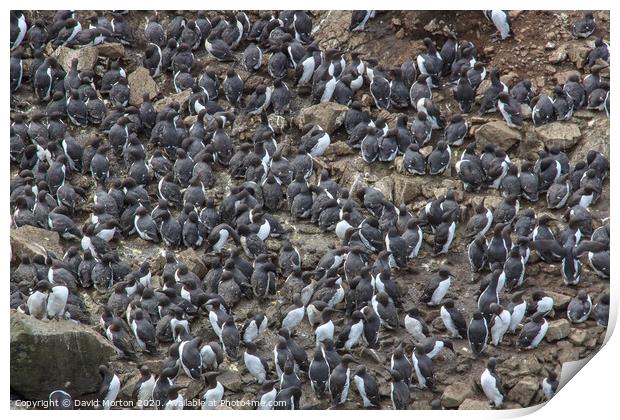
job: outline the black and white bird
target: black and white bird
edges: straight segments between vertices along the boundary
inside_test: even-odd
[[[437,275],[433,276],[420,298],[420,301],[425,303],[430,306],[436,306],[441,304],[441,302],[447,293],[454,276],[446,267],[441,267],[438,272]]]
[[[567,318],[573,323],[582,323],[586,321],[589,317],[593,307],[592,301],[589,295],[586,290],[580,289],[577,296],[570,301],[567,308]]]
[[[503,40],[509,37],[514,35],[512,31],[510,18],[508,12],[503,10],[486,10],[482,13],[484,13],[485,17],[493,23],[496,28],[498,32],[498,36]]]
[[[491,402],[495,408],[501,408],[504,401],[504,394],[502,382],[496,371],[497,360],[492,356],[488,361],[486,369],[483,372],[480,379],[481,386],[486,396]]]
[[[443,60],[436,47],[434,42],[429,38],[425,38],[423,42],[428,52],[418,55],[416,60],[418,68],[421,74],[430,76],[432,87],[439,87],[439,80],[443,67]]]
[[[520,104],[513,99],[505,92],[501,92],[498,96],[498,103],[497,107],[502,115],[508,126],[512,128],[520,128],[523,124],[523,120],[521,115]]]
[[[463,314],[456,308],[453,300],[449,299],[444,302],[444,303],[440,310],[440,316],[445,327],[452,338],[465,338],[468,333],[468,328]]]
[[[596,20],[594,17],[592,12],[586,12],[583,17],[575,21],[572,32],[576,37],[583,38],[587,38],[595,32],[596,26]]]

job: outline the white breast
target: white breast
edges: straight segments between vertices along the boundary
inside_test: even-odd
[[[446,279],[441,281],[438,286],[433,293],[433,294],[429,303],[433,305],[438,305],[446,294],[450,286],[451,282],[451,278],[449,277]]]
[[[497,406],[501,405],[503,401],[503,396],[498,390],[496,386],[496,381],[494,377],[490,373],[486,368],[481,377],[481,384],[484,392],[488,399],[490,400]]]

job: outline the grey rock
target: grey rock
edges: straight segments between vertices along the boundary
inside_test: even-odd
[[[114,347],[91,329],[72,321],[42,321],[11,310],[10,321],[10,377],[11,389],[24,398],[36,400],[47,399],[50,392],[60,388],[65,389],[75,397],[91,393],[97,391],[100,385],[98,370],[99,365],[106,363],[116,354]],[[70,385],[65,388],[67,381]]]

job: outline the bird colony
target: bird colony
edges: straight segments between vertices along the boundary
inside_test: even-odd
[[[592,354],[602,343],[609,316],[609,13],[534,11],[389,12],[367,11],[208,11],[162,12],[10,11],[11,399],[33,399],[35,389],[53,408],[80,408],[86,399],[101,409],[461,409],[518,408],[544,402],[558,390],[562,363]],[[53,345],[57,332],[93,342],[90,346]],[[68,363],[42,363],[52,350],[57,361],[70,354]],[[28,345],[18,341],[27,334],[36,335]]]

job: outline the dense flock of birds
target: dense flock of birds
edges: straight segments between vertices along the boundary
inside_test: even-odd
[[[32,91],[36,102],[28,115],[12,109],[10,151],[12,168],[19,170],[10,183],[13,227],[29,225],[57,232],[67,243],[66,254],[16,255],[11,278],[11,307],[40,319],[91,322],[79,291],[94,288],[100,291],[101,329],[122,357],[138,363],[146,356],[165,357],[161,371],[152,373],[144,364],[133,396],[140,408],[182,409],[187,401],[175,379],[179,374],[204,383],[201,408],[215,408],[227,394],[219,380],[224,360],[241,361],[261,388],[256,398],[259,408],[300,409],[303,382],[309,381],[318,398],[328,398],[336,408],[352,397],[350,386],[354,382],[364,408],[384,406],[375,374],[351,354],[357,346],[380,352],[382,332],[406,330],[416,344],[411,356],[399,344],[389,358],[391,407],[406,410],[414,396],[413,385],[435,391],[434,367],[443,348],[454,351],[452,340],[467,339],[473,357],[484,357],[488,345],[502,347],[505,334],[516,334],[516,348],[527,351],[541,345],[555,304],[526,272],[532,250],[544,264],[558,264],[568,294],[573,295],[565,315],[571,323],[583,323],[592,316],[600,326],[608,324],[609,294],[598,295],[596,302],[581,285],[582,255],[599,278],[609,279],[609,226],[594,219],[588,208],[599,200],[610,161],[599,151],[590,151],[584,160],[573,163],[559,147],[545,148],[537,162],[512,163],[506,151],[492,144],[479,151],[475,142],[467,144],[454,167],[467,192],[495,189],[505,198],[494,210],[479,201],[461,239],[454,236],[462,213],[453,191],[428,202],[417,215],[371,186],[352,192],[332,180],[328,170],[318,170],[314,161],[328,150],[332,138],[316,123],[303,128],[296,152],[285,158],[267,114],[288,115],[292,95],[289,85],[318,102],[334,101],[349,106],[344,123],[351,147],[358,148],[365,162],[390,161],[402,154],[405,173],[439,175],[451,167],[452,147],[462,146],[469,131],[463,114],[452,115],[447,123],[433,100],[433,89],[450,84],[462,114],[474,112],[478,90],[488,75],[473,43],[450,35],[439,50],[430,38],[422,40],[427,51],[397,67],[351,51],[349,58],[339,48],[322,51],[313,39],[313,18],[303,10],[261,14],[252,22],[246,13],[175,15],[164,27],[155,13],[143,30],[143,64],[154,78],[172,78],[175,91],[193,90],[186,106],[173,102],[156,111],[147,93],[140,107],[128,106],[129,87],[122,60],[112,61],[102,78],[90,70],[79,70],[76,59],[67,70],[45,52],[61,46],[79,48],[109,42],[138,45],[124,11],[99,13],[81,22],[74,11],[58,11],[51,19],[31,21],[21,12],[11,11],[11,92]],[[528,79],[509,87],[500,80],[500,69],[489,69],[490,84],[481,97],[479,113],[499,112],[509,127],[523,126],[522,110],[530,106],[533,125],[568,120],[580,107],[609,112],[609,84],[599,73],[609,59],[609,47],[600,37],[587,57],[585,78],[576,71],[564,85],[536,96]],[[462,313],[461,302],[445,298],[455,277],[448,266],[439,266],[416,303],[408,301],[396,281],[420,254],[424,235],[432,235],[432,255],[449,254],[454,239],[466,240],[471,271],[484,273],[475,313]],[[339,236],[341,247],[326,250],[315,267],[308,267],[275,213],[284,210]],[[166,261],[162,272],[152,273],[148,262],[122,260],[117,249],[119,239],[139,236],[146,246],[162,246]],[[371,116],[354,97],[359,90],[369,92],[377,109],[414,110],[412,122],[402,115],[393,127]],[[501,407],[506,397],[493,357],[480,377],[482,390],[495,407]],[[110,408],[121,387],[119,376],[107,365],[101,365],[101,406]],[[230,126],[240,114],[261,116],[250,143],[242,143],[230,135]],[[183,248],[202,250],[208,273],[201,279],[175,256]],[[235,66],[268,74],[273,86],[259,85],[248,95]],[[498,42],[513,35],[507,11],[484,11],[484,16],[498,29]],[[423,317],[424,307],[439,307],[447,337],[436,336]],[[278,319],[269,319],[259,310],[277,294],[291,302]],[[595,32],[596,21],[590,12],[572,24],[575,37],[588,38]],[[228,171],[234,184],[219,203],[212,190],[217,172]],[[211,68],[196,69],[195,54],[233,63],[224,75]],[[537,202],[545,196],[548,209],[563,210],[563,221],[521,206],[519,200]],[[315,348],[305,349],[296,342],[296,328],[307,321],[315,332]],[[375,11],[353,11],[350,31],[364,31]],[[234,308],[242,299],[256,302],[256,310],[244,320],[235,317]],[[207,321],[218,341],[191,334],[196,319]],[[82,146],[70,133],[82,127],[97,127],[97,133]],[[71,183],[74,173],[92,175],[93,194]],[[550,398],[558,386],[557,374],[551,367],[541,386]],[[277,346],[268,349],[260,339],[269,327],[277,331]],[[58,389],[49,394],[52,401],[72,400],[68,390]],[[282,242],[278,254],[268,253],[265,241],[270,237]],[[419,149],[439,137],[427,158]],[[188,127],[182,117],[196,114],[196,122]],[[27,51],[31,60],[29,74],[23,71]],[[524,295],[530,285],[535,291],[528,300]],[[153,275],[162,277],[159,285],[152,284]],[[164,356],[160,345],[170,345]],[[431,408],[442,408],[437,398]]]

